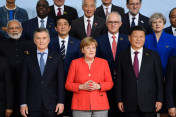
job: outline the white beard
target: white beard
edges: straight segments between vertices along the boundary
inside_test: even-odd
[[[17,40],[21,37],[22,33],[17,33],[19,34],[14,36],[13,34],[9,34],[8,32],[8,36],[13,39]]]

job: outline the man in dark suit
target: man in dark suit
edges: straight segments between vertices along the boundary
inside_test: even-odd
[[[82,4],[82,8],[84,11],[84,16],[81,17],[73,21],[72,22],[70,35],[73,37],[77,38],[77,39],[81,40],[86,37],[91,37],[95,38],[107,32],[105,24],[105,20],[101,18],[94,16],[94,13],[96,9],[96,0],[83,0]]]
[[[43,28],[40,28],[35,30],[34,35],[34,43],[36,44],[37,48],[36,52],[30,54],[25,58],[23,66],[20,88],[20,99],[21,103],[20,110],[22,115],[26,117],[28,116],[33,117],[41,116],[44,117],[56,117],[63,112],[64,108],[64,74],[63,61],[62,56],[49,50],[48,49],[48,45],[50,41],[49,33],[47,29]]]
[[[68,17],[70,20],[71,21],[78,18],[78,15],[76,9],[72,7],[65,5],[64,4],[65,0],[52,0],[54,1],[54,5],[50,6],[50,11],[48,16],[51,18],[55,19],[56,20],[59,16],[63,15]]]
[[[95,16],[101,17],[102,18],[106,20],[106,16],[110,13],[114,11],[117,12],[122,16],[125,14],[124,8],[117,6],[116,6],[112,4],[112,0],[102,0],[102,4],[103,3],[100,7],[97,8],[95,12]]]
[[[20,115],[19,106],[19,81],[21,73],[21,68],[23,61],[25,55],[29,53],[30,53],[36,49],[35,45],[32,41],[23,39],[21,38],[22,30],[23,30],[20,22],[16,20],[12,20],[8,22],[7,27],[7,32],[10,38],[5,40],[1,40],[0,43],[0,55],[6,57],[9,63],[11,71],[12,77],[13,75],[12,79],[14,92],[14,102],[13,117],[17,117]]]
[[[79,58],[81,56],[80,49],[80,40],[78,40],[70,36],[69,37],[69,32],[71,27],[69,18],[65,16],[61,16],[56,22],[55,28],[58,33],[58,36],[57,36],[52,39],[51,40],[49,45],[49,49],[50,49],[62,55],[63,59],[64,59],[64,63],[65,79],[66,79],[68,73],[69,67],[72,61],[73,60]],[[72,92],[66,90],[65,105],[65,110],[63,114],[63,116],[67,116],[72,117],[71,104],[72,96]]]
[[[120,110],[120,111],[124,112],[125,117],[157,117],[157,113],[156,112],[160,110],[162,106],[163,96],[163,79],[161,61],[159,55],[155,52],[151,50],[144,48],[143,47],[145,40],[145,30],[143,27],[139,26],[135,26],[131,28],[129,35],[129,40],[131,44],[131,48],[125,51],[120,54],[119,55],[117,59],[117,67],[116,90],[118,106]]]
[[[146,34],[150,34],[153,33],[153,32],[150,25],[149,24],[149,18],[139,13],[140,7],[141,9],[142,0],[127,0],[127,1],[126,5],[129,10],[129,12],[122,16],[122,25],[120,29],[120,33],[127,34],[128,36],[130,27],[137,26],[137,25],[142,26],[144,27],[147,32],[146,33]]]
[[[1,56],[0,57],[0,66],[1,64],[0,69],[0,117],[10,117],[13,111],[13,92],[12,79],[10,71],[9,65],[6,58],[5,58]]]
[[[129,43],[127,35],[121,34],[119,33],[119,29],[122,23],[121,21],[121,17],[118,12],[112,12],[107,16],[106,25],[108,29],[108,33],[100,36],[100,37],[97,38],[98,45],[97,52],[97,56],[103,58],[107,60],[109,65],[112,76],[114,81],[116,74],[116,67],[115,69],[116,58],[119,53],[125,50],[129,47]],[[108,99],[109,97],[110,106],[109,117],[113,117],[120,116],[120,113],[117,113],[118,109],[116,104],[114,102],[116,102],[114,92],[115,94],[114,88],[112,88],[111,91],[108,92]]]
[[[39,0],[37,3],[36,9],[37,13],[37,17],[34,18],[26,21],[23,23],[22,24],[23,30],[22,37],[28,40],[33,40],[33,34],[35,30],[36,29],[40,27],[46,28],[48,29],[50,33],[50,37],[53,37],[57,35],[57,32],[55,30],[54,20],[53,19],[48,17],[49,9],[50,9],[49,6],[49,2],[48,4],[47,0]]]
[[[170,34],[176,36],[176,8],[174,8],[170,11],[169,15],[171,26],[168,27],[164,29],[165,32]]]

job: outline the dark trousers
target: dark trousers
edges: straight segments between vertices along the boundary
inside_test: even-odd
[[[142,112],[139,110],[135,111],[137,112],[126,112],[124,113],[124,117],[157,117],[157,113],[155,112]]]

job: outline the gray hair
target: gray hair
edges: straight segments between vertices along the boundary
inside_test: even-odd
[[[82,0],[82,7],[84,5],[84,1],[86,0]],[[97,0],[94,0],[95,5],[96,7],[97,1]]]
[[[106,22],[107,22],[109,17],[111,14],[118,15],[120,21],[121,23],[121,19],[122,19],[120,14],[118,12],[114,12],[114,11],[110,13],[109,13],[106,18]]]
[[[44,28],[39,28],[35,29],[33,36],[34,38],[36,33],[45,32],[47,33],[49,38],[50,38],[50,35],[48,29]]]
[[[19,20],[14,19],[9,21],[8,20],[7,27],[8,28],[9,28],[9,24],[12,22],[16,22],[19,23],[20,27],[22,27],[21,22],[17,21]]]
[[[163,20],[164,24],[166,24],[166,19],[162,13],[154,13],[154,15],[153,13],[149,19],[149,24],[152,25],[152,22],[157,19],[160,18]]]

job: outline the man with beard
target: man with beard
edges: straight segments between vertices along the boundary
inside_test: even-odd
[[[57,36],[57,32],[55,30],[55,24],[53,19],[52,18],[48,18],[48,14],[50,10],[49,6],[49,2],[48,4],[47,0],[40,0],[37,2],[36,9],[37,13],[37,17],[34,18],[27,21],[23,23],[22,24],[23,30],[22,37],[28,40],[33,40],[33,34],[35,30],[36,29],[41,27],[43,28],[47,28],[49,30],[50,36],[50,37],[54,37]]]
[[[0,43],[0,55],[5,57],[7,58],[10,65],[10,67],[12,74],[13,80],[14,98],[14,102],[15,102],[14,106],[14,110],[13,117],[17,117],[19,112],[19,84],[20,72],[21,64],[23,63],[23,59],[26,54],[30,54],[34,49],[35,51],[35,46],[32,41],[27,40],[20,38],[23,30],[20,22],[16,20],[12,20],[8,22],[7,27],[7,32],[10,38],[6,40],[1,40]]]

